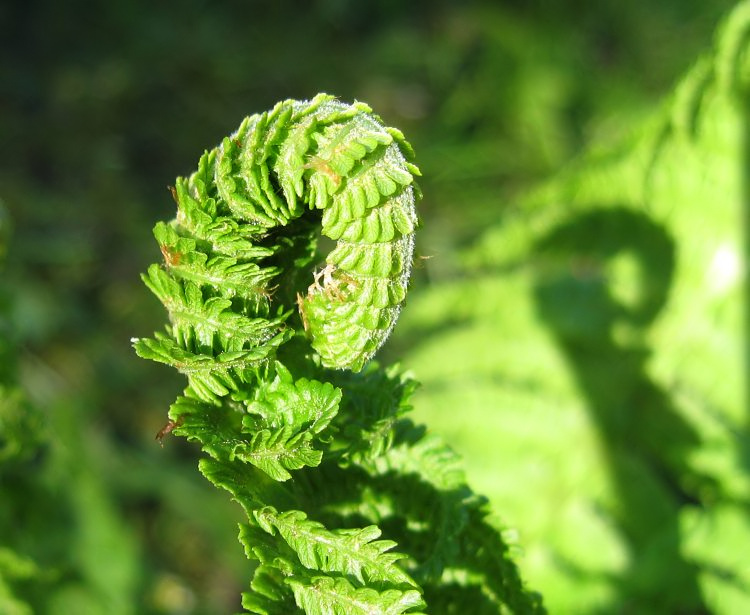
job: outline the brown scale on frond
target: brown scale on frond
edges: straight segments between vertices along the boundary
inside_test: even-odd
[[[160,444],[163,448],[163,439],[176,428],[180,426],[184,420],[180,417],[177,421],[169,420],[156,434],[155,438]]]
[[[321,270],[313,273],[314,278],[313,282],[308,288],[307,295],[310,297],[322,291],[328,299],[340,301],[345,301],[347,287],[358,287],[357,281],[353,277],[346,273],[339,273],[335,278],[334,275],[337,271],[336,267],[329,263]]]
[[[275,293],[278,290],[279,286],[278,284],[274,286],[269,288],[264,288],[258,287],[254,289],[257,295],[265,299],[270,302],[272,299]]]
[[[341,182],[341,176],[333,170],[328,161],[316,155],[311,155],[308,163],[302,166],[305,169],[310,169],[325,174],[334,184],[338,188]]]
[[[160,250],[163,256],[167,268],[171,268],[180,264],[182,258],[182,254],[164,245],[160,245]]]
[[[313,272],[313,283],[308,287],[306,296],[297,292],[297,304],[304,331],[309,334],[309,323],[307,318],[305,301],[310,299],[315,295],[322,292],[328,299],[342,302],[346,300],[346,295],[349,288],[358,286],[356,280],[346,273],[340,274],[334,278],[334,274],[337,270],[335,266],[331,264],[327,264],[322,270]]]
[[[261,301],[265,301],[268,307],[270,306],[275,293],[279,287],[279,284],[269,288],[260,287],[260,286],[253,288],[255,298],[259,306]]]

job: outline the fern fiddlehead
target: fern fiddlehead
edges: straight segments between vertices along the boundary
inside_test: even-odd
[[[482,526],[482,504],[459,482],[440,486],[429,474],[447,465],[445,446],[425,445],[422,434],[403,418],[414,383],[394,369],[384,370],[368,362],[390,333],[406,294],[411,265],[418,193],[410,146],[398,130],[385,127],[366,105],[343,103],[323,94],[309,101],[284,101],[269,112],[248,117],[234,134],[201,157],[196,173],[177,180],[173,192],[178,208],[174,221],[157,223],[154,233],[164,258],[163,265],[152,265],[142,279],[169,311],[170,326],[150,339],[133,340],[138,355],[174,366],[188,377],[188,388],[170,408],[168,431],[198,441],[207,455],[199,468],[212,483],[228,490],[246,511],[248,520],[239,533],[248,557],[257,563],[249,592],[243,594],[243,606],[252,613],[414,613],[431,594],[441,605],[459,604],[467,595],[458,580],[440,586],[447,566],[459,571],[462,559],[457,541],[474,517],[473,531]],[[524,613],[542,610],[538,598],[524,591],[506,551],[498,549],[492,557],[505,577],[477,584],[483,573],[473,569],[475,557],[464,557],[465,576],[484,599],[486,613],[505,605]],[[380,527],[386,527],[410,557],[393,553],[394,540],[382,540]],[[319,234],[336,243],[324,258],[317,252]],[[424,525],[426,530],[409,530],[410,524]]]
[[[297,296],[299,314],[315,349],[326,367],[360,369],[389,335],[405,296],[413,250],[413,235],[416,224],[414,178],[418,168],[406,160],[411,150],[399,132],[383,126],[363,103],[347,105],[322,94],[309,102],[284,101],[267,113],[248,117],[235,133],[201,158],[197,172],[175,184],[178,218],[170,225],[158,224],[155,232],[165,257],[167,271],[153,265],[145,282],[165,302],[173,324],[173,338],[182,340],[181,351],[193,345],[205,350],[226,342],[225,352],[240,353],[246,346],[274,348],[286,339],[281,327],[289,315],[284,312],[262,322],[253,317],[269,318],[264,306],[276,286],[290,287],[283,266],[269,263],[287,263],[302,239],[309,244],[310,224],[293,224],[304,214],[320,214],[321,234],[337,242],[307,290]],[[205,296],[218,320],[194,324],[199,291]],[[211,369],[206,364],[188,374],[203,392],[200,375]],[[178,279],[184,280],[184,300],[175,303],[173,292]],[[277,242],[278,228],[286,231],[282,241]],[[222,371],[231,380],[233,367]],[[298,276],[298,266],[290,274]]]

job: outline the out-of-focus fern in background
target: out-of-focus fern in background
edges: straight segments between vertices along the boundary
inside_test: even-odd
[[[400,327],[413,344],[404,359],[422,378],[425,386],[417,403],[422,419],[440,423],[447,436],[469,459],[469,472],[511,525],[519,528],[527,550],[525,572],[542,591],[552,612],[737,613],[750,609],[747,545],[750,541],[747,410],[742,392],[746,344],[743,310],[747,177],[750,5],[745,3],[719,31],[714,48],[684,78],[664,106],[614,144],[596,149],[506,210],[504,219],[459,253],[461,278],[429,288],[412,302]]]
[[[161,307],[142,289],[138,274],[154,259],[151,224],[174,213],[166,185],[193,167],[196,157],[246,115],[286,98],[306,98],[322,90],[366,102],[411,137],[424,176],[419,268],[405,311],[384,354],[400,360],[424,383],[416,398],[416,414],[464,455],[472,487],[488,495],[504,524],[517,528],[521,571],[553,613],[740,613],[750,610],[750,456],[744,376],[747,365],[746,211],[750,124],[747,3],[740,5],[724,28],[714,33],[733,1],[600,2],[310,2],[297,13],[290,3],[180,3],[179,8],[132,1],[107,3],[12,2],[0,6],[0,140],[1,243],[5,258],[0,283],[0,613],[211,613],[236,611],[246,575],[234,534],[240,513],[194,471],[196,450],[178,440],[154,443],[168,404],[182,386],[180,378],[136,359],[128,338],[153,331],[161,321]]]

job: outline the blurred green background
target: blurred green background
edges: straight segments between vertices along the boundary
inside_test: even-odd
[[[383,353],[383,361],[399,360],[425,383],[415,401],[416,415],[465,455],[471,484],[489,497],[501,521],[517,530],[521,571],[554,613],[729,613],[750,596],[750,562],[735,546],[748,538],[747,425],[733,340],[744,331],[736,308],[698,301],[706,289],[695,273],[706,258],[734,253],[703,251],[693,240],[709,229],[719,240],[741,227],[741,213],[710,226],[716,187],[734,186],[742,203],[744,150],[720,151],[737,162],[730,178],[691,155],[744,136],[746,115],[732,116],[727,141],[719,127],[665,154],[654,175],[669,195],[653,206],[627,194],[638,182],[624,153],[597,159],[606,172],[593,180],[573,163],[588,149],[615,143],[630,153],[627,134],[647,123],[697,57],[711,48],[715,29],[734,2],[693,0],[574,1],[250,2],[59,2],[31,0],[0,5],[0,231],[6,254],[0,281],[0,383],[5,383],[0,443],[0,613],[82,613],[207,614],[235,612],[250,574],[235,535],[240,512],[197,474],[195,449],[176,439],[153,440],[183,382],[172,370],[136,359],[128,340],[162,327],[163,309],[140,282],[139,273],[161,257],[150,231],[156,221],[173,217],[174,204],[166,187],[195,168],[199,155],[237,127],[242,118],[286,98],[308,98],[321,91],[365,102],[413,143],[423,175],[418,266],[403,319]],[[704,195],[691,216],[671,216],[669,210]],[[710,357],[725,357],[729,371]]]

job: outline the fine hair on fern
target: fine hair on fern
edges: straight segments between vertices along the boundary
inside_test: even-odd
[[[198,442],[206,456],[199,461],[200,471],[215,485],[228,490],[248,515],[238,536],[253,566],[242,606],[251,613],[415,613],[427,608],[434,613],[543,612],[540,598],[524,588],[502,534],[488,522],[486,501],[470,492],[452,450],[404,417],[416,383],[396,367],[384,368],[370,360],[392,331],[406,294],[412,263],[418,192],[412,149],[398,130],[386,127],[365,103],[345,104],[323,93],[308,101],[284,100],[268,112],[246,117],[237,131],[201,157],[196,172],[175,182],[176,218],[153,228],[165,262],[152,265],[142,279],[170,313],[166,331],[133,342],[138,355],[173,366],[187,377],[188,387],[169,409],[169,421],[159,437],[172,433]],[[318,245],[321,235],[336,243],[330,252],[321,255]]]

